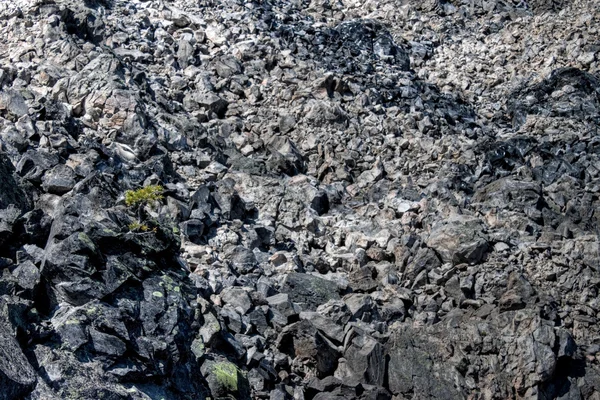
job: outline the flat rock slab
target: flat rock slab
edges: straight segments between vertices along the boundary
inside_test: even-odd
[[[340,298],[337,284],[331,281],[313,275],[301,273],[292,273],[287,276],[283,284],[281,291],[288,294],[292,301],[299,304],[305,310],[316,311],[318,306],[325,303],[330,300],[336,300]]]
[[[426,339],[421,338],[421,333],[412,329],[407,329],[394,334],[387,345],[389,357],[388,368],[389,389],[393,394],[400,395],[411,393],[421,393],[421,398],[436,399],[460,399],[464,398],[463,394],[456,390],[452,383],[454,371],[452,367],[443,363],[440,355],[442,351],[437,342],[431,342]]]

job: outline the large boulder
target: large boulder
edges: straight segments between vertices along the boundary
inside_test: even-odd
[[[413,329],[405,329],[394,333],[387,345],[387,351],[389,355],[388,374],[389,389],[393,394],[403,396],[411,393],[418,394],[418,399],[465,399],[466,395],[456,388],[454,384],[459,372],[444,361],[444,353],[442,342],[431,341]]]
[[[437,252],[444,263],[451,263],[458,264],[462,263],[477,264],[482,260],[488,248],[488,242],[483,225],[478,219],[461,217],[456,217],[433,226],[426,244]]]
[[[218,358],[214,360],[207,360],[202,366],[202,371],[208,383],[212,395],[219,399],[234,398],[241,400],[250,400],[250,388],[246,374],[239,369],[237,365],[229,361]]]
[[[342,381],[349,385],[356,385],[361,384],[382,387],[384,383],[386,368],[385,351],[384,346],[375,339],[367,335],[360,333],[352,332],[348,335],[353,338],[348,344],[345,351],[343,360],[336,371],[335,376]]]
[[[22,399],[33,390],[37,380],[37,376],[33,368],[25,356],[15,336],[15,330],[9,320],[9,306],[5,301],[0,299],[0,388],[0,400],[15,400]]]
[[[481,204],[486,208],[490,208],[507,209],[515,211],[523,211],[528,208],[537,208],[541,201],[542,190],[540,183],[517,180],[511,177],[496,180],[476,191],[473,198],[474,203]]]
[[[303,310],[315,311],[319,305],[323,304],[330,300],[335,300],[340,298],[337,285],[336,283],[314,275],[301,273],[291,273],[285,279],[281,291],[288,294],[292,301],[299,304]]]
[[[333,343],[308,320],[302,320],[302,321],[289,325],[282,330],[277,339],[277,347],[281,352],[298,359],[314,365],[315,373],[322,378],[333,374],[338,364],[338,360],[341,354],[338,347]]]
[[[4,209],[12,205],[21,210],[27,209],[29,205],[29,201],[23,190],[19,186],[14,176],[15,169],[10,160],[5,154],[0,153],[0,209]]]

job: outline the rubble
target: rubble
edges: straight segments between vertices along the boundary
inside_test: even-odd
[[[598,0],[544,1],[433,0],[420,2],[388,0],[290,1],[134,0],[19,0],[0,3],[0,311],[0,399],[341,399],[600,399],[600,338],[598,334],[600,142],[599,8]],[[153,200],[128,205],[125,193],[152,185],[160,192]]]

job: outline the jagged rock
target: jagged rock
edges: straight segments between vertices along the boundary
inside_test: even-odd
[[[111,335],[96,331],[92,329],[90,332],[91,343],[94,351],[101,354],[105,354],[111,356],[121,356],[126,351],[126,347],[125,343],[116,337]]]
[[[202,241],[202,236],[204,232],[205,228],[204,224],[201,220],[195,219],[190,220],[186,221],[181,224],[181,230],[187,239],[193,243],[200,244]]]
[[[288,293],[281,293],[268,297],[265,299],[271,308],[275,309],[285,317],[289,318],[294,316],[298,314],[297,307],[291,302]]]
[[[24,116],[28,114],[28,107],[22,95],[17,91],[9,90],[11,91],[4,91],[0,93],[0,111],[3,111],[7,117],[18,118]]]
[[[288,326],[283,329],[277,339],[277,346],[280,351],[292,357],[309,360],[315,365],[317,376],[324,377],[333,373],[336,369],[340,352],[338,348],[322,334],[306,319]]]
[[[0,318],[0,383],[3,389],[0,398],[8,400],[15,400],[27,396],[33,389],[38,378],[35,371],[23,353],[19,344],[15,336],[14,329],[9,320],[10,304],[7,304],[4,300],[0,300],[1,313]]]
[[[22,212],[12,204],[6,208],[0,211],[0,244],[9,238],[13,233],[14,227]]]
[[[442,262],[458,264],[463,263],[476,264],[480,262],[488,249],[488,242],[484,229],[479,220],[475,219],[458,218],[456,219],[451,219],[433,228],[427,241],[427,245],[435,250],[440,256]]]
[[[304,171],[304,163],[302,155],[293,142],[289,138],[278,136],[273,138],[269,144],[269,146],[272,157],[267,166],[274,171],[292,176]]]
[[[324,335],[333,341],[341,344],[344,340],[345,334],[342,327],[329,318],[323,316],[317,312],[308,311],[304,311],[300,313],[300,319],[305,320],[309,320],[313,326],[314,326]]]
[[[28,198],[18,184],[13,175],[15,170],[8,157],[4,154],[0,154],[0,208],[3,209],[7,208],[12,205],[21,210],[25,211],[29,204]]]
[[[312,209],[316,211],[318,215],[322,215],[327,213],[330,209],[330,205],[329,198],[326,192],[318,192],[312,199],[310,204]]]
[[[474,199],[481,202],[485,201],[487,207],[509,208],[515,210],[522,210],[527,207],[537,207],[539,201],[541,196],[539,185],[533,182],[526,182],[518,181],[508,178],[504,178],[491,183],[475,194]]]
[[[365,335],[356,335],[346,347],[344,354],[345,362],[341,363],[336,371],[335,376],[342,381],[349,385],[355,385],[362,384],[364,385],[383,386],[386,370],[386,363],[384,359],[384,348],[378,341]]]
[[[345,296],[343,300],[347,306],[350,313],[352,319],[360,320],[364,320],[368,321],[375,317],[376,309],[375,304],[372,299],[371,295],[365,294],[354,293]]]
[[[293,116],[289,115],[283,115],[281,116],[280,116],[278,121],[279,129],[282,134],[286,134],[294,129],[296,125],[296,120]]]
[[[253,252],[246,248],[242,246],[234,246],[231,250],[226,252],[229,260],[235,270],[243,273],[248,271],[252,271],[257,266],[257,262],[256,257]]]
[[[55,194],[63,194],[71,190],[74,186],[76,182],[75,178],[75,174],[73,170],[67,166],[63,165],[58,165],[45,173],[42,179],[42,185],[47,192]]]
[[[524,308],[526,304],[534,294],[534,291],[531,285],[526,278],[514,272],[510,274],[507,284],[507,290],[499,300],[499,305],[502,310],[512,310]]]
[[[408,275],[416,281],[420,274],[424,276],[430,271],[440,267],[442,264],[438,256],[432,249],[428,248],[420,248],[414,258],[409,264],[407,268]]]
[[[597,135],[599,96],[598,0],[554,1],[366,1],[258,2],[65,0],[39,1],[0,1],[0,285],[7,307],[3,338],[9,351],[0,364],[1,398],[54,399],[244,398],[299,399],[489,398],[599,398],[600,392],[597,316],[600,149]],[[157,185],[156,197],[133,205],[127,191]]]
[[[418,393],[425,398],[438,399],[464,399],[464,395],[453,386],[453,375],[458,374],[450,366],[446,366],[440,359],[439,345],[420,339],[418,333],[409,330],[396,333],[389,344],[389,361],[388,368],[389,390],[396,395],[404,395],[410,393]]]
[[[40,281],[40,273],[38,268],[30,261],[25,261],[17,266],[12,272],[12,273],[16,278],[19,285],[24,289],[28,290],[32,290],[36,288]]]
[[[199,107],[203,108],[207,111],[211,111],[221,117],[225,115],[228,105],[227,101],[223,99],[217,95],[213,93],[195,93],[197,94],[190,95],[187,101],[184,98],[184,103],[189,111],[193,111]]]
[[[247,292],[242,288],[230,287],[232,288],[225,288],[221,293],[221,297],[225,303],[232,305],[235,308],[240,310],[242,315],[247,313],[252,307],[252,301],[249,296]]]

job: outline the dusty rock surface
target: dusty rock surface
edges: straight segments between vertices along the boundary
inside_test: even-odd
[[[223,0],[13,0],[0,4],[0,400],[93,399],[315,399],[600,399],[600,229],[599,225],[600,189],[600,3],[596,0]],[[155,199],[132,204],[126,193],[157,185],[161,191]]]

